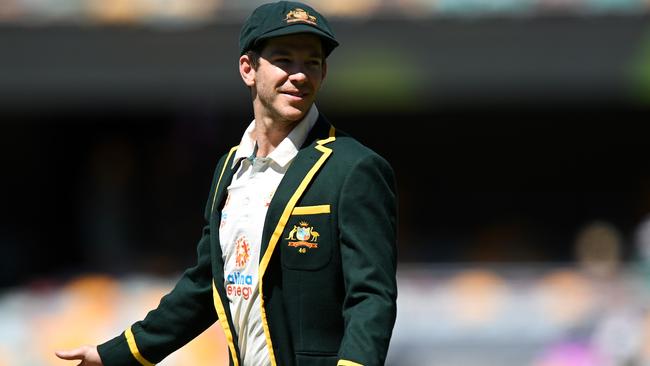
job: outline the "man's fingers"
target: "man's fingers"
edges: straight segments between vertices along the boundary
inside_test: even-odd
[[[62,359],[67,360],[82,360],[77,366],[102,366],[103,364],[100,357],[96,346],[85,345],[76,349],[55,351],[56,356]]]
[[[62,359],[69,360],[73,360],[77,359],[81,360],[84,358],[85,352],[85,348],[80,348],[70,350],[56,351],[55,352],[56,356]]]

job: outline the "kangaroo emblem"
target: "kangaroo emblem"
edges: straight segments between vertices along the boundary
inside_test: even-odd
[[[297,231],[297,227],[295,225],[292,230],[289,232],[289,236],[286,238],[284,239],[289,240],[296,240],[295,237],[295,235]]]

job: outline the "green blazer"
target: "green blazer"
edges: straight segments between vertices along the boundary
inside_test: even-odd
[[[272,364],[281,366],[324,365],[334,366],[383,365],[396,316],[396,192],[393,171],[384,159],[349,136],[337,130],[321,115],[282,180],[269,206],[264,225],[259,271],[262,321]],[[236,146],[218,162],[205,212],[206,225],[199,243],[197,264],[185,272],[171,292],[163,297],[158,307],[117,337],[97,347],[104,365],[152,365],[193,339],[216,321],[220,322],[226,336],[230,353],[230,365],[240,366],[239,349],[224,287],[223,261],[218,228],[228,186],[237,167],[231,168]]]

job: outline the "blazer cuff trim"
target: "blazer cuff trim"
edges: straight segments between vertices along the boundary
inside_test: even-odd
[[[131,327],[125,330],[125,335],[129,349],[134,358],[143,366],[156,366],[144,358],[141,354],[137,346]]]
[[[340,359],[337,364],[337,366],[362,366],[364,365],[355,362],[343,359]]]
[[[325,214],[330,213],[330,206],[328,203],[328,205],[306,206],[294,207],[293,212],[292,210],[292,215],[300,215],[321,214]]]

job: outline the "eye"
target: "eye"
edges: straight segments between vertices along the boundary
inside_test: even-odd
[[[321,60],[315,59],[313,60],[311,60],[307,61],[307,65],[311,67],[320,67],[321,65]]]

